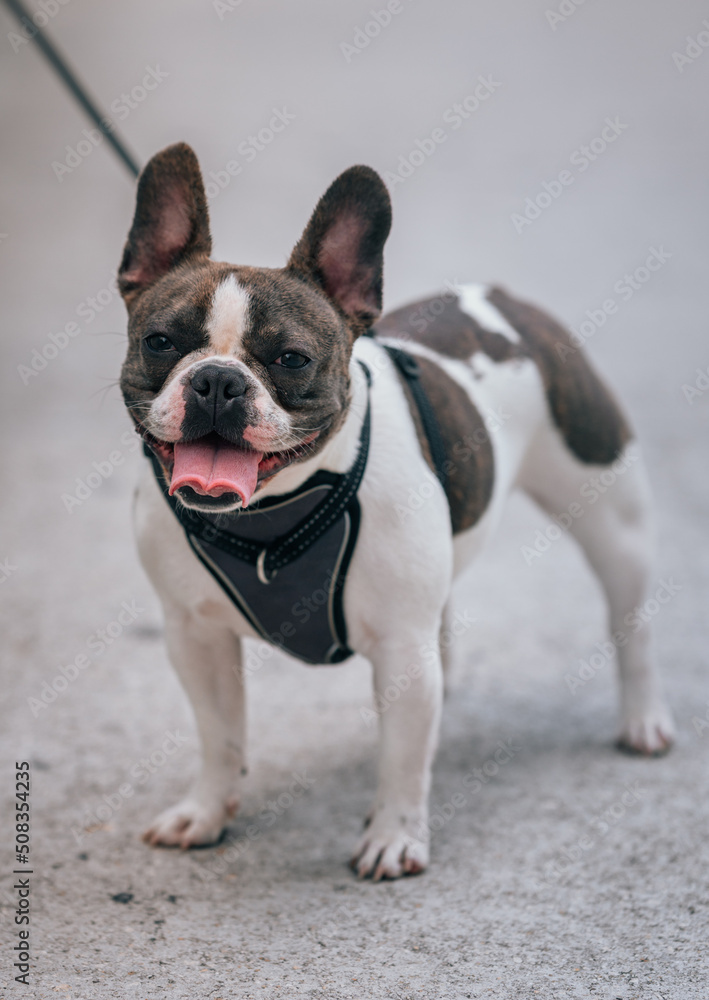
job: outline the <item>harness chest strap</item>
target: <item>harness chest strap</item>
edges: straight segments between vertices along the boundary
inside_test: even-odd
[[[371,406],[368,392],[366,413],[361,430],[358,453],[353,465],[315,509],[288,531],[265,546],[251,540],[221,529],[196,512],[182,506],[174,496],[170,496],[164,481],[160,464],[155,454],[145,445],[145,453],[151,459],[156,476],[162,485],[165,498],[185,530],[203,540],[222,548],[232,555],[256,567],[260,581],[267,584],[278,570],[299,557],[340,518],[359,488],[367,462],[371,430]],[[388,345],[382,345],[409,386],[420,415],[438,478],[445,490],[447,478],[445,449],[435,414],[420,381],[420,368],[415,357],[401,349]],[[371,374],[367,366],[360,362],[370,388]],[[307,483],[288,498],[291,499],[310,487]]]
[[[175,496],[170,498],[164,472],[155,454],[146,446],[146,451],[165,499],[186,533],[187,539],[196,555],[260,635],[304,661],[312,664],[341,662],[353,653],[348,644],[343,595],[347,571],[355,548],[360,522],[358,494],[368,458],[371,432],[370,371],[360,362],[367,381],[367,404],[354,465],[344,474],[319,470],[291,494],[268,497],[243,511],[222,515],[207,515],[183,507]],[[402,350],[386,347],[388,354],[410,384],[440,477],[444,474],[442,444],[433,411],[420,383],[418,361]],[[309,592],[323,611],[298,618]],[[246,535],[229,530],[229,524],[239,525]],[[312,548],[312,558],[293,565]]]
[[[315,508],[291,529],[265,545],[220,528],[196,512],[186,508],[173,496],[169,495],[160,464],[155,454],[145,445],[144,450],[150,459],[166,500],[187,533],[222,549],[235,557],[256,567],[258,578],[266,585],[279,570],[299,557],[337,522],[357,494],[367,462],[371,432],[371,407],[368,393],[366,412],[360,433],[358,453],[354,463],[348,472],[338,477],[338,482]],[[312,480],[308,481],[286,498],[278,498],[280,504],[295,499],[311,488]],[[256,512],[269,507],[257,503],[250,510]],[[369,387],[371,380],[369,369],[362,365]]]

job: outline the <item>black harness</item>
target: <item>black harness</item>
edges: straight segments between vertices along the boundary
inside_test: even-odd
[[[446,450],[435,413],[420,381],[421,370],[418,360],[412,355],[396,347],[382,344],[408,385],[420,416],[424,432],[428,441],[431,457],[438,478],[445,491],[448,479]],[[366,335],[374,338],[374,332],[370,330]]]
[[[244,510],[226,514],[197,512],[184,507],[175,497],[170,497],[160,462],[146,444],[145,449],[167,502],[184,529],[191,548],[260,636],[309,664],[337,664],[353,654],[348,644],[343,602],[344,587],[360,524],[360,507],[357,495],[367,463],[371,433],[370,371],[363,363],[368,388],[367,405],[355,461],[348,472],[341,474],[320,470],[290,494],[265,498]],[[445,486],[445,454],[438,424],[420,382],[418,361],[402,350],[383,345],[408,383],[422,419],[439,480]]]

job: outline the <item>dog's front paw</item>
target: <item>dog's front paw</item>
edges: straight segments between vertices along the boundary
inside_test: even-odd
[[[202,802],[196,797],[188,797],[173,807],[161,813],[143,835],[143,840],[153,846],[178,846],[184,849],[195,846],[203,846],[215,843],[219,840],[230,819],[236,811],[239,803],[234,800],[224,802],[220,800],[209,803]]]
[[[429,859],[428,832],[423,823],[414,823],[393,811],[382,810],[376,813],[360,838],[351,861],[351,866],[360,878],[371,877],[373,881],[398,878],[404,875],[421,873],[427,866]]]
[[[651,756],[658,756],[667,753],[673,744],[675,737],[674,725],[670,711],[662,702],[644,711],[629,712],[624,720],[617,744],[618,748],[626,752]]]

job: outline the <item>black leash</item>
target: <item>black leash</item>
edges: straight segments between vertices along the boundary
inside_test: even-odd
[[[112,121],[90,96],[73,71],[46,34],[32,19],[32,15],[24,6],[21,0],[4,0],[6,5],[28,31],[30,38],[34,38],[44,55],[76,100],[108,141],[134,178],[139,175],[140,169],[136,161],[119,135]]]

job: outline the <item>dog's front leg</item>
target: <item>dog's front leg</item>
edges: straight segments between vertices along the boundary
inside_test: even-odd
[[[367,826],[356,848],[352,863],[359,877],[393,878],[422,871],[428,865],[429,851],[428,803],[432,762],[437,742],[442,700],[442,672],[437,631],[430,636],[423,636],[414,644],[402,645],[382,644],[372,656],[376,708],[380,721],[379,786]]]
[[[238,807],[241,776],[244,768],[244,699],[240,640],[230,631],[212,624],[198,623],[181,611],[173,613],[166,612],[167,645],[170,657],[194,710],[202,747],[201,771],[189,794],[176,805],[159,815],[143,836],[149,844],[188,847],[216,842]]]

